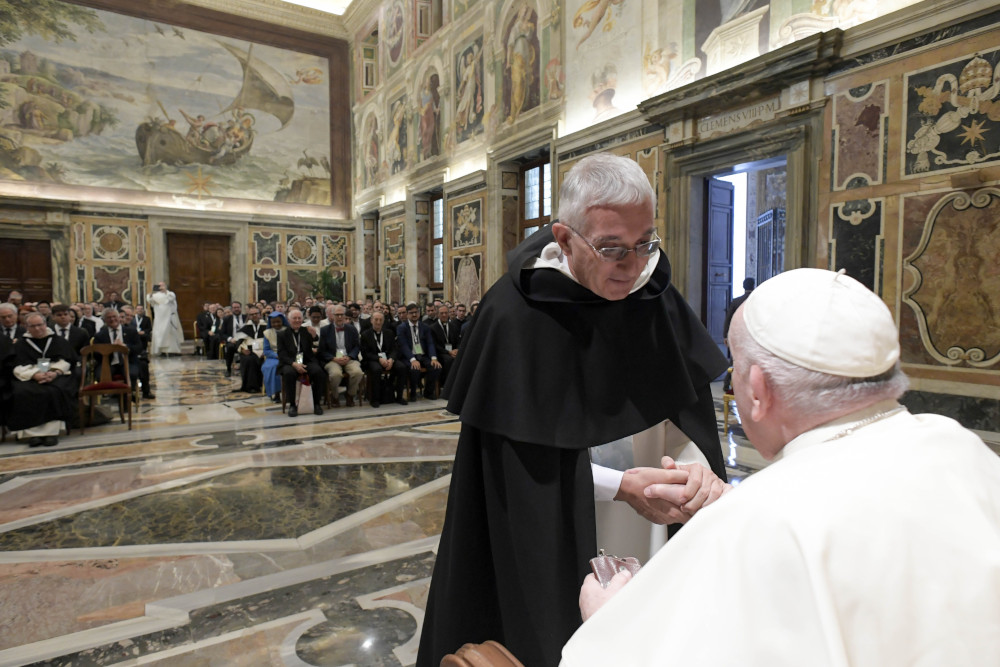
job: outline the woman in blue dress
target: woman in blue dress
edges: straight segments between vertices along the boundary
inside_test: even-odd
[[[280,402],[281,382],[281,377],[277,375],[278,359],[276,351],[277,347],[277,332],[288,325],[287,318],[280,312],[275,311],[268,316],[269,327],[265,330],[263,347],[264,361],[262,368],[265,392],[275,403]]]

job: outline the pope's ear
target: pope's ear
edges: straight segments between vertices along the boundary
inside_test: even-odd
[[[564,255],[568,256],[572,256],[572,250],[569,243],[572,233],[566,225],[558,221],[552,224],[552,231],[554,239],[555,239]]]

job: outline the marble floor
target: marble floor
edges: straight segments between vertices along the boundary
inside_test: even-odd
[[[239,378],[226,379],[222,362],[187,356],[152,360],[155,400],[139,404],[131,432],[116,421],[62,438],[55,448],[33,449],[8,441],[0,446],[0,665],[409,665],[414,662],[427,589],[441,526],[459,425],[441,401],[419,401],[409,405],[328,409],[325,415],[290,418],[264,396],[237,393]],[[720,439],[735,482],[765,465],[736,427]]]

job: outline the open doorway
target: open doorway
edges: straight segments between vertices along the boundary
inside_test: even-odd
[[[718,345],[724,349],[724,327],[727,308],[733,299],[743,294],[748,278],[756,285],[781,272],[784,266],[785,234],[785,213],[787,206],[787,160],[782,157],[739,164],[706,177],[704,185],[705,200],[705,311],[708,330]]]

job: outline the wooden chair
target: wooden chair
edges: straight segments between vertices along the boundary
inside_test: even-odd
[[[132,420],[133,389],[129,372],[128,347],[121,344],[105,343],[107,344],[91,344],[81,349],[82,364],[85,370],[89,362],[95,361],[96,355],[101,357],[99,370],[95,370],[93,381],[88,383],[88,375],[85,371],[81,375],[81,384],[78,395],[80,432],[84,433],[85,400],[89,400],[90,413],[89,418],[93,419],[95,397],[106,395],[118,396],[120,420],[124,423],[126,409],[128,414],[128,429],[131,430]],[[111,366],[112,354],[119,353],[123,360],[124,378],[112,377]]]
[[[446,655],[440,663],[441,667],[523,667],[525,666],[501,644],[492,640],[479,644],[467,643],[453,654]]]
[[[198,334],[198,330],[197,321],[192,321],[192,331],[194,343],[194,354],[199,355],[203,353],[202,348],[202,344],[200,336]]]

